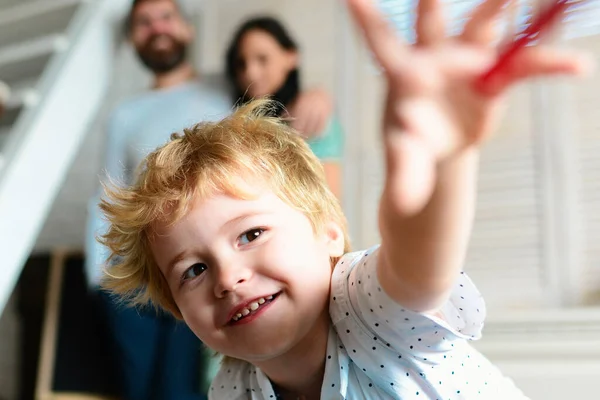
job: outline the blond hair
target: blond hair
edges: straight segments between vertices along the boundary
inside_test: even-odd
[[[110,224],[108,231],[98,240],[111,251],[103,285],[107,289],[121,296],[125,301],[135,304],[151,304],[164,308],[180,319],[181,314],[171,294],[165,279],[155,262],[149,248],[155,222],[174,223],[186,214],[193,202],[222,192],[246,200],[254,195],[248,183],[264,184],[286,203],[306,215],[316,232],[320,232],[328,221],[336,222],[342,229],[349,249],[346,221],[339,202],[327,186],[322,165],[302,138],[291,128],[278,119],[267,116],[273,103],[266,100],[256,100],[238,109],[230,116],[216,123],[201,123],[172,136],[169,142],[148,155],[142,164],[136,183],[127,188],[105,185],[106,194],[100,206]]]

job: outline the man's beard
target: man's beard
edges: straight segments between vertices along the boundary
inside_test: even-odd
[[[165,73],[174,69],[180,65],[185,61],[187,48],[186,44],[168,35],[160,34],[149,38],[146,44],[141,48],[137,50],[138,57],[146,67],[155,73]],[[172,42],[170,48],[157,50],[153,45],[156,40],[160,40],[166,38]]]

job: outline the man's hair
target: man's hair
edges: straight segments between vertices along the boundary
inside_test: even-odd
[[[226,194],[242,199],[251,199],[258,195],[258,188],[268,188],[287,204],[305,214],[316,232],[323,232],[328,222],[338,223],[344,233],[347,251],[349,247],[346,221],[338,200],[328,188],[322,165],[299,134],[279,119],[266,116],[273,104],[267,100],[256,100],[239,108],[230,116],[218,122],[201,123],[172,136],[169,142],[148,155],[140,167],[141,171],[136,182],[131,187],[121,188],[115,185],[105,186],[106,195],[100,205],[110,224],[107,233],[98,240],[111,250],[103,286],[132,304],[151,304],[164,308],[180,319],[181,314],[171,294],[166,280],[157,266],[150,249],[156,223],[174,224],[188,212],[193,202],[203,200],[217,194]]]
[[[133,0],[131,6],[127,15],[125,19],[123,28],[125,36],[127,37],[131,34],[131,30],[133,26],[133,20],[135,13],[136,8],[141,4],[147,2],[156,1],[160,0]],[[186,8],[182,5],[180,1],[176,0],[167,0],[172,2],[176,7],[178,11],[183,18],[187,20],[188,18],[188,14]]]

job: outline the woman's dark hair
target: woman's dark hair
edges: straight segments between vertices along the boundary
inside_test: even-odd
[[[251,100],[247,95],[247,87],[241,87],[237,76],[237,72],[240,60],[239,61],[240,44],[244,35],[251,31],[258,30],[265,32],[272,36],[279,44],[284,49],[290,51],[298,51],[298,47],[284,26],[276,19],[272,17],[264,16],[250,19],[240,26],[235,34],[226,54],[226,75],[232,87],[233,103],[245,103]],[[289,74],[284,83],[276,92],[271,94],[271,99],[275,100],[277,105],[277,110],[274,110],[274,114],[281,115],[286,107],[294,100],[299,93],[300,89],[300,80],[298,68],[294,68]]]

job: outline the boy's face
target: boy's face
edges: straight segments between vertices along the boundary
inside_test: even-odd
[[[295,350],[304,343],[309,343],[313,334],[322,334],[321,330],[328,325],[328,299],[331,271],[330,257],[341,256],[344,245],[343,234],[337,225],[331,223],[322,234],[315,234],[309,219],[302,213],[289,206],[269,190],[250,200],[243,200],[225,195],[217,195],[206,200],[196,202],[190,212],[173,226],[158,226],[151,244],[153,255],[167,281],[173,296],[187,324],[206,345],[222,354],[251,362],[265,361]]]

